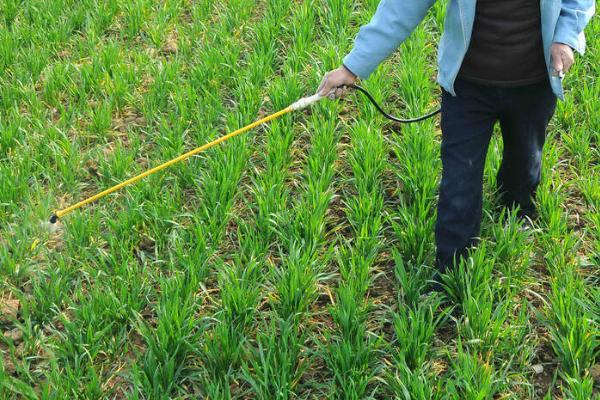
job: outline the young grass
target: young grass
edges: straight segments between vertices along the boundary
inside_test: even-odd
[[[443,398],[444,391],[441,386],[441,382],[435,383],[435,378],[426,374],[422,369],[413,370],[407,366],[401,359],[395,367],[395,375],[388,374],[386,381],[392,393],[394,393],[393,398],[399,400],[435,400]]]
[[[363,398],[369,396],[367,392],[377,373],[378,367],[377,352],[381,342],[367,327],[368,313],[370,306],[366,296],[373,279],[371,270],[381,249],[380,235],[383,223],[383,198],[381,180],[384,169],[384,148],[383,139],[367,124],[356,123],[350,129],[350,139],[353,145],[348,151],[347,160],[351,173],[348,183],[352,186],[344,201],[346,217],[350,226],[352,237],[339,240],[342,244],[336,255],[336,261],[340,271],[340,282],[336,291],[337,302],[331,307],[330,312],[339,333],[328,336],[329,345],[324,360],[333,372],[332,396],[346,398]]]
[[[288,399],[295,398],[296,388],[307,367],[307,361],[303,356],[302,351],[306,335],[298,331],[297,325],[294,321],[279,320],[258,334],[256,354],[244,365],[243,374],[251,388],[250,393],[258,399]]]
[[[445,388],[447,398],[454,399],[480,399],[491,400],[498,391],[498,382],[495,376],[494,370],[487,360],[482,359],[476,355],[470,354],[459,347],[457,358],[452,365],[452,373],[453,377],[447,384]]]
[[[399,129],[385,122],[370,105],[352,94],[340,102],[325,101],[221,146],[72,215],[52,232],[41,232],[40,223],[53,211],[288,104],[315,89],[323,72],[338,65],[359,26],[368,21],[380,1],[306,0],[163,1],[138,0],[28,1],[0,0],[0,328],[0,398],[303,398],[563,398],[588,399],[598,396],[600,235],[599,99],[600,24],[594,19],[587,32],[589,48],[566,78],[567,102],[560,102],[547,139],[542,180],[537,197],[540,219],[526,231],[514,211],[497,210],[495,178],[503,150],[496,134],[492,141],[485,172],[484,207],[480,245],[462,265],[444,277],[446,296],[428,294],[434,259],[434,223],[439,171],[439,134],[435,119]],[[447,2],[437,2],[425,21],[390,61],[383,64],[364,85],[394,114],[417,115],[434,108],[439,98],[435,76],[435,45],[440,36]]]
[[[333,376],[333,384],[330,390],[331,396],[336,398],[357,399],[368,397],[367,390],[377,372],[375,369],[377,357],[375,350],[378,345],[378,340],[367,331],[366,321],[368,310],[364,302],[357,301],[356,295],[351,287],[343,286],[337,289],[337,303],[330,311],[339,333],[335,335],[331,334],[326,337],[329,344],[324,359]]]
[[[399,365],[404,365],[412,371],[419,370],[425,363],[429,357],[435,331],[444,317],[444,314],[434,315],[440,306],[440,300],[434,297],[433,299],[412,306],[401,306],[398,312],[394,314],[394,318],[393,323],[396,342],[392,345],[399,350],[394,353]]]
[[[139,365],[134,367],[132,372],[135,384],[135,390],[139,390],[146,397],[165,399],[170,398],[172,393],[179,385],[185,375],[186,364],[199,338],[197,326],[198,322],[195,318],[196,307],[193,296],[194,281],[186,281],[177,277],[163,281],[162,296],[157,308],[155,321],[149,322],[140,319],[138,327],[147,347]]]

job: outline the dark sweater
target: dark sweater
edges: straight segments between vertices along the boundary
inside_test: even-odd
[[[475,20],[470,45],[460,70],[459,77],[479,83],[496,86],[509,87],[520,86],[539,82],[546,79],[547,75],[544,57],[541,29],[540,0],[477,0]]]

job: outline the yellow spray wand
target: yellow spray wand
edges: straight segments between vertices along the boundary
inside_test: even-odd
[[[85,205],[100,199],[107,195],[136,182],[148,176],[210,148],[218,144],[228,140],[260,125],[271,121],[293,111],[300,110],[309,106],[325,97],[318,94],[311,96],[302,98],[291,105],[275,113],[254,122],[219,138],[185,153],[171,160],[150,169],[138,175],[124,181],[94,195],[65,208],[57,211],[50,217],[50,223],[54,224],[65,215]]]
[[[333,91],[324,96],[318,94],[302,98],[289,106],[275,113],[254,122],[248,125],[192,150],[185,153],[171,160],[150,169],[142,173],[81,201],[61,210],[57,210],[50,218],[50,223],[55,224],[58,219],[71,212],[87,204],[95,201],[124,187],[134,183],[142,179],[147,176],[162,170],[176,163],[186,159],[262,124],[266,123],[288,113],[305,108],[311,105],[325,97],[329,97]],[[421,116],[414,118],[404,119],[396,117],[385,112],[368,91],[359,86],[351,84],[344,87],[354,89],[364,94],[382,115],[391,120],[398,123],[412,123],[422,121],[432,117],[441,112],[440,108]]]

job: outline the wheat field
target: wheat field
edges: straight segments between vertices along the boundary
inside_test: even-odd
[[[13,399],[505,399],[600,399],[600,23],[595,18],[587,29],[588,49],[565,79],[567,94],[550,124],[537,200],[540,216],[532,229],[524,229],[514,213],[499,208],[494,190],[503,145],[494,134],[486,165],[481,242],[466,261],[445,277],[446,292],[438,294],[428,291],[435,256],[434,225],[441,167],[439,118],[400,127],[383,119],[365,99],[354,93],[281,118],[64,217],[52,231],[44,224],[55,211],[284,107],[315,90],[325,72],[339,65],[360,26],[370,20],[379,0],[163,0],[0,0],[0,359],[0,398]],[[436,49],[443,25],[446,1],[439,1],[409,40],[363,84],[393,115],[420,115],[438,106],[440,90],[436,82]]]

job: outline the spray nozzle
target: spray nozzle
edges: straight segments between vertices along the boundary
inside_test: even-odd
[[[58,217],[54,212],[50,218],[49,222],[52,224],[54,224],[58,221]]]

